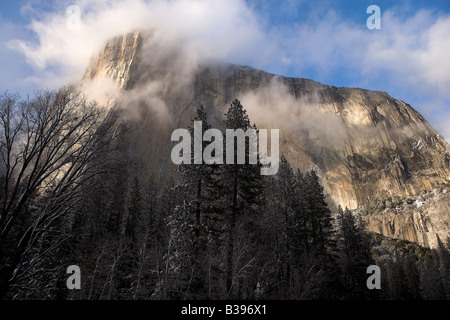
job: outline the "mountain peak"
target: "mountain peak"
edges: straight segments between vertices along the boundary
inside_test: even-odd
[[[159,166],[154,164],[168,163],[170,157],[169,142],[170,132],[177,128],[188,126],[197,108],[203,105],[213,126],[220,126],[227,107],[235,98],[239,99],[247,110],[251,121],[261,128],[280,129],[280,151],[289,161],[293,167],[303,170],[314,168],[321,178],[330,204],[355,209],[368,205],[374,201],[391,197],[412,197],[446,183],[450,182],[450,147],[422,116],[408,104],[392,97],[385,92],[354,88],[328,86],[308,79],[283,77],[250,67],[211,61],[201,61],[191,52],[182,52],[176,43],[163,43],[154,37],[152,33],[139,30],[110,40],[102,51],[94,57],[83,78],[83,83],[101,82],[106,79],[114,84],[123,108],[127,109],[146,108],[152,116],[140,117],[136,121],[141,122],[140,127],[152,127],[152,133],[146,132],[137,143],[143,148],[153,148],[154,152],[145,154],[151,173],[168,172],[170,166]],[[420,236],[432,239],[443,230],[430,226],[430,234]],[[405,235],[406,239],[416,241],[417,236]]]
[[[114,80],[120,89],[125,89],[129,83],[130,77],[130,72],[134,61],[142,45],[143,39],[143,31],[140,30],[120,36],[114,38],[107,42],[104,49],[92,58],[90,64],[87,68],[82,80],[90,79],[92,80],[106,77]]]

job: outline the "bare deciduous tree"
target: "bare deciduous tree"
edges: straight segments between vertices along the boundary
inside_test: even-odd
[[[86,100],[84,96],[72,87],[66,87],[56,92],[44,91],[36,93],[33,98],[21,102],[17,96],[6,93],[0,96],[0,204],[1,208],[0,223],[0,299],[4,297],[11,286],[32,276],[36,272],[42,271],[39,266],[43,257],[65,241],[63,230],[51,229],[59,218],[70,213],[82,199],[79,190],[81,185],[99,173],[99,165],[109,159],[105,154],[108,145],[116,136],[112,133],[114,117],[112,112],[108,113]],[[44,250],[35,250],[39,242],[49,232],[62,233]]]

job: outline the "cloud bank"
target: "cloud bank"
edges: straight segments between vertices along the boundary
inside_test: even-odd
[[[79,80],[92,55],[103,48],[105,42],[115,36],[130,32],[136,29],[155,30],[167,40],[175,40],[184,44],[184,50],[198,53],[199,58],[232,59],[237,56],[250,58],[255,52],[249,49],[254,46],[261,48],[266,39],[260,28],[257,15],[248,8],[244,1],[237,0],[217,1],[187,0],[168,1],[158,0],[154,1],[132,0],[103,0],[95,1],[82,0],[74,2],[80,9],[80,25],[73,29],[67,27],[69,17],[65,15],[64,5],[58,12],[43,15],[39,20],[33,20],[29,27],[37,34],[38,43],[17,39],[9,42],[9,47],[22,53],[30,64],[41,71],[35,80],[42,83],[42,79],[51,86],[66,81],[74,81]]]
[[[190,52],[192,65],[203,59],[218,59],[233,63],[244,64],[282,74],[287,68],[302,77],[306,71],[316,80],[324,82],[333,74],[344,72],[347,78],[354,79],[350,85],[386,91],[394,95],[398,92],[403,93],[402,99],[421,95],[433,98],[416,106],[413,101],[407,101],[426,116],[449,141],[450,135],[449,102],[450,98],[450,60],[447,56],[450,51],[450,14],[425,10],[420,10],[407,17],[400,7],[382,11],[382,30],[368,30],[365,25],[348,20],[343,20],[340,14],[332,10],[324,11],[319,20],[316,15],[294,24],[278,26],[270,24],[264,16],[244,0],[219,0],[215,1],[193,0],[102,0],[96,1],[80,0],[55,2],[55,11],[37,14],[28,27],[37,35],[35,40],[16,39],[8,42],[8,47],[20,52],[35,70],[34,75],[26,80],[54,88],[65,82],[79,81],[92,55],[103,47],[106,41],[113,37],[136,29],[157,30],[163,38],[182,44],[182,50]],[[79,28],[67,28],[66,8],[73,4],[79,6],[81,14]],[[429,112],[429,105],[435,106],[434,112]],[[449,120],[443,121],[442,116]]]

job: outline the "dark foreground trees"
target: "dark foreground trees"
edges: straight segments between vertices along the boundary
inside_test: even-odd
[[[30,287],[39,274],[50,272],[42,263],[47,255],[54,254],[69,238],[77,236],[58,227],[62,217],[73,218],[74,209],[82,202],[80,187],[93,177],[100,174],[99,165],[108,160],[107,147],[114,136],[111,132],[114,117],[103,112],[69,86],[56,92],[44,91],[38,93],[33,97],[23,101],[13,95],[6,93],[0,96],[0,207],[0,298],[4,297],[11,287]]]
[[[333,214],[327,204],[325,195],[316,171],[302,172],[291,167],[287,159],[282,157],[277,175],[260,176],[260,163],[238,165],[217,163],[212,165],[182,164],[164,184],[158,176],[146,174],[133,146],[133,134],[111,135],[127,127],[127,122],[114,127],[114,116],[107,117],[72,91],[67,89],[57,93],[46,93],[22,104],[9,94],[1,98],[3,129],[1,139],[2,165],[1,170],[2,237],[0,245],[0,280],[4,297],[11,299],[326,299],[426,299],[449,298],[449,265],[448,242],[441,243],[437,251],[419,249],[411,244],[392,242],[369,235],[353,212],[341,209]],[[225,115],[222,129],[254,129],[243,106],[236,100]],[[378,264],[382,271],[380,295],[368,291],[366,269],[371,264]],[[67,290],[65,269],[73,263],[81,268],[81,290]],[[201,107],[192,121],[202,121],[203,133],[210,127],[206,111]]]
[[[366,282],[367,278],[366,270],[368,266],[376,264],[371,253],[371,242],[370,237],[367,233],[361,220],[355,218],[353,214],[346,208],[344,211],[339,205],[336,223],[337,221],[337,231],[336,236],[337,240],[338,256],[340,268],[340,275],[343,288],[344,297],[348,299],[368,299],[371,291],[367,290]]]

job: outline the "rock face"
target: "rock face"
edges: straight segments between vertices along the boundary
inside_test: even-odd
[[[450,221],[449,217],[450,209],[450,193],[446,191],[450,188],[445,188],[441,191],[434,189],[417,197],[404,199],[392,207],[377,211],[377,210],[362,215],[366,223],[369,230],[392,238],[407,240],[418,243],[423,246],[436,248],[438,244],[437,237],[443,240],[450,236]]]
[[[136,67],[134,60],[142,45],[142,38],[139,32],[135,32],[124,36],[115,38],[108,42],[104,50],[98,55],[93,58],[86,71],[84,78],[87,79],[97,79],[105,77],[114,79],[120,89],[126,89],[130,83],[130,75],[136,71],[132,69]]]
[[[148,32],[136,32],[110,40],[100,54],[94,57],[82,81],[92,86],[103,78],[112,79],[121,105],[132,113],[137,114],[143,131],[140,150],[151,145],[152,152],[142,151],[152,170],[161,174],[170,169],[170,133],[176,128],[187,127],[195,111],[200,105],[204,105],[213,126],[220,127],[223,116],[231,101],[238,98],[247,110],[251,120],[260,128],[280,128],[280,153],[285,155],[293,167],[307,170],[314,168],[322,179],[330,204],[356,209],[374,200],[392,196],[410,197],[450,181],[450,147],[419,113],[406,103],[392,97],[386,93],[355,88],[341,88],[323,85],[311,80],[300,78],[286,78],[248,67],[221,63],[198,63],[174,44],[164,46]],[[406,211],[393,216],[390,212],[370,219],[370,229],[387,235],[432,246],[432,232],[443,229],[449,230],[450,210],[447,196],[441,202],[428,205],[418,210]],[[433,219],[437,214],[440,218],[438,223]]]

